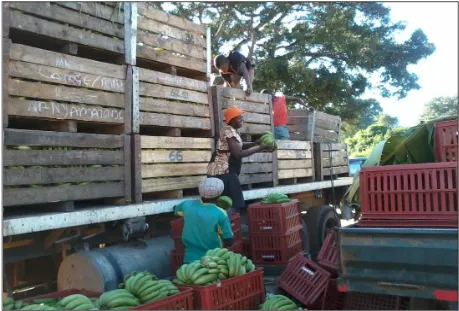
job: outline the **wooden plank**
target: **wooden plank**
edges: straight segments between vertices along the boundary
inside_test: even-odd
[[[132,202],[132,182],[133,184],[132,172],[133,168],[132,167],[132,158],[131,149],[132,145],[131,140],[131,136],[125,133],[126,134],[122,135],[124,142],[124,146],[123,150],[124,160],[124,200],[127,202]]]
[[[154,112],[171,114],[180,115],[200,117],[210,118],[210,111],[209,106],[204,105],[187,103],[151,98],[142,97],[139,99],[140,109],[141,111]]]
[[[254,163],[271,162],[273,158],[272,153],[267,153],[263,152],[265,153],[257,153],[249,157],[246,157],[242,159],[242,162],[245,163]]]
[[[124,134],[129,134],[133,132],[133,123],[134,115],[133,110],[134,102],[133,104],[134,97],[138,98],[138,94],[134,94],[134,88],[133,90],[134,82],[132,66],[128,65],[126,68],[126,77],[124,93],[124,115],[127,116],[124,120]],[[130,185],[126,185],[127,186],[131,187]]]
[[[200,182],[206,178],[205,174],[202,176],[192,176],[169,178],[142,179],[142,193],[163,191],[170,190],[176,190],[181,189],[194,188],[198,187]]]
[[[289,132],[300,133],[306,133],[307,129],[306,125],[288,125]]]
[[[20,166],[24,165],[28,166],[43,165],[93,165],[97,164],[102,165],[114,165],[116,164],[120,165],[124,164],[123,151],[100,151],[78,150],[67,151],[47,150],[29,150],[25,151],[21,150],[4,150],[3,166]]]
[[[201,138],[179,137],[155,136],[151,136],[141,135],[141,148],[144,149],[208,149],[212,149],[213,139],[211,138]]]
[[[293,140],[307,140],[308,137],[307,137],[306,133],[292,133],[292,131],[290,134],[290,138]]]
[[[278,160],[278,166],[279,170],[293,169],[300,168],[312,168],[313,166],[312,159],[302,159],[300,160]]]
[[[231,98],[236,99],[252,102],[269,103],[270,101],[270,95],[257,93],[253,93],[249,96],[247,96],[244,90],[240,89],[221,87],[222,89],[222,96]]]
[[[124,109],[107,108],[95,105],[69,104],[63,102],[47,101],[31,100],[15,98],[8,98],[8,110],[9,115],[37,118],[56,119],[73,120],[95,122],[119,124],[123,124],[125,120],[124,115]]]
[[[189,102],[192,102],[200,104],[208,105],[207,93],[203,93],[189,90],[155,84],[145,83],[140,82],[140,96],[147,96],[159,98],[164,98]]]
[[[150,178],[161,177],[178,176],[201,175],[207,175],[207,167],[208,163],[175,163],[173,164],[168,164],[146,165],[142,165],[142,178]]]
[[[347,158],[348,156],[348,155],[347,151],[323,151],[322,154],[322,158],[327,159],[331,157],[332,158],[336,158],[343,157]]]
[[[241,130],[241,133],[250,134],[261,134],[266,131],[270,131],[271,130],[271,126],[270,125],[258,124],[248,123],[244,123],[244,124]]]
[[[125,99],[123,94],[77,88],[51,84],[31,82],[17,79],[9,79],[8,84],[8,91],[9,95],[39,99],[71,102],[75,103],[123,108],[125,107],[124,99]]]
[[[324,159],[323,162],[323,167],[343,166],[345,166],[349,165],[349,159],[347,158],[332,158],[330,164],[330,159]]]
[[[262,103],[247,102],[225,98],[221,98],[222,108],[225,109],[231,106],[236,106],[246,112],[251,112],[258,113],[269,114],[269,105]]]
[[[242,165],[241,172],[241,174],[245,174],[264,173],[269,173],[273,172],[273,167],[272,163],[258,163],[254,164],[250,163],[252,164],[246,164]]]
[[[19,29],[58,39],[70,42],[73,42],[122,54],[124,53],[124,46],[123,41],[105,36],[96,33],[74,28],[58,23],[48,21],[38,18],[16,12],[11,12],[11,28]]]
[[[149,46],[143,45],[137,45],[137,57],[140,58],[154,61],[171,65],[201,72],[206,72],[206,62],[200,59],[194,57],[177,55],[170,51],[165,50],[159,51]]]
[[[340,151],[347,150],[347,144],[341,143],[333,143],[329,144],[323,144],[323,151],[331,151],[329,150],[336,151]]]
[[[307,118],[310,113],[308,110],[304,109],[289,109],[287,113],[289,119],[292,118],[302,118],[307,119]]]
[[[308,177],[313,176],[313,169],[311,168],[307,169],[299,168],[297,169],[281,170],[280,169],[278,173],[279,177],[277,178],[282,179],[293,178]]]
[[[200,24],[194,23],[186,19],[170,14],[164,12],[148,6],[146,3],[138,2],[138,8],[139,14],[154,20],[182,29],[198,33],[205,36],[206,32],[205,26]]]
[[[53,67],[84,73],[95,74],[102,76],[116,78],[125,80],[126,76],[126,67],[97,61],[73,56],[61,53],[54,52],[32,47],[19,44],[13,44],[10,51],[10,55],[11,59],[36,64]]]
[[[83,73],[62,69],[28,63],[15,61],[10,61],[9,66],[9,72],[10,76],[15,77],[67,85],[92,89],[96,89],[110,91],[120,93],[124,93],[125,89],[124,80],[115,78]]]
[[[174,163],[189,162],[206,163],[210,161],[211,157],[211,151],[199,151],[177,150],[141,150],[141,163]]]
[[[117,14],[115,7],[111,6],[106,2],[105,3],[97,2],[57,2],[58,5],[80,12],[88,14],[92,16],[112,22],[122,24],[124,24],[123,14]]]
[[[340,128],[340,124],[336,122],[331,122],[327,120],[316,119],[315,122],[315,126],[318,128],[335,131],[335,132],[339,132]]]
[[[125,63],[132,66],[136,66],[137,34],[138,36],[137,27],[137,4],[134,2],[124,2],[122,5],[124,9],[123,15],[124,21],[124,45],[125,53],[124,57]],[[117,3],[121,6],[120,2]]]
[[[77,12],[49,2],[11,2],[10,7],[15,9],[48,19],[53,20],[87,29],[111,36],[118,37],[122,39],[124,38],[124,30],[122,25],[91,16],[86,14]]]
[[[283,140],[279,140],[277,141],[278,145],[278,150],[311,150],[311,143],[306,141]]]
[[[16,129],[4,129],[4,146],[18,146],[22,145],[31,146],[51,146],[49,147],[58,146],[66,147],[89,148],[124,148],[122,136],[118,135],[92,134],[43,131]]]
[[[8,98],[9,98],[8,94],[9,84],[10,82],[8,76],[8,71],[6,69],[10,61],[10,50],[12,45],[12,41],[4,37],[2,40],[3,47],[2,45],[2,63],[3,67],[2,74],[2,110],[3,114],[2,119],[2,127],[4,128],[8,127],[9,116],[8,107]],[[5,17],[5,14],[9,14],[9,8],[2,6],[3,11],[2,12],[2,16]],[[9,26],[7,25],[3,25],[4,28]],[[9,28],[8,31],[9,34]]]
[[[131,134],[131,165],[132,169],[131,173],[132,183],[132,199],[134,203],[142,203],[142,184],[141,167],[142,163],[141,158],[141,134]]]
[[[314,136],[317,137],[322,137],[324,138],[333,140],[338,141],[339,137],[339,134],[336,132],[331,131],[322,129],[322,128],[315,127],[314,130]]]
[[[331,170],[333,173],[333,175],[338,174],[350,173],[349,172],[349,167],[347,166],[339,166],[337,167],[327,168],[323,168],[323,175],[328,176],[332,175],[331,174]]]
[[[154,48],[159,48],[181,54],[186,55],[200,59],[206,60],[206,52],[205,47],[191,43],[187,43],[182,40],[172,37],[166,37],[161,35],[160,33],[162,26],[168,26],[152,21],[150,22],[155,23],[159,26],[154,32],[157,32],[155,33],[148,32],[141,30],[138,31],[138,37],[137,41],[140,43],[151,46]],[[139,23],[139,28],[142,23]]]
[[[145,125],[150,125],[170,127],[183,128],[207,129],[211,129],[210,123],[210,119],[206,118],[202,118],[186,116],[180,116],[174,115],[142,112],[140,114],[140,124]]]
[[[322,112],[316,110],[315,115],[316,120],[324,120],[329,122],[333,122],[334,123],[339,124],[341,119],[339,116],[336,116]]]
[[[267,173],[265,174],[248,174],[240,175],[239,179],[241,184],[251,184],[265,182],[272,182],[273,180],[273,176],[271,173]]]
[[[203,92],[207,92],[207,83],[203,81],[182,77],[169,74],[141,68],[138,68],[140,81],[152,83],[165,85],[177,88],[186,89]]]
[[[271,123],[271,117],[270,115],[254,113],[253,113],[248,112],[244,113],[244,121],[250,123],[268,124],[269,126]]]
[[[277,150],[277,157],[279,160],[282,159],[308,159],[312,158],[312,153],[311,151],[299,150]]]
[[[11,206],[32,204],[45,203],[57,201],[65,201],[82,200],[102,198],[117,197],[124,196],[124,182],[118,182],[114,183],[104,183],[84,185],[60,186],[41,188],[23,188],[3,189],[3,206]]]
[[[3,169],[4,182],[4,186],[40,184],[50,184],[72,182],[82,182],[105,181],[109,181],[124,180],[124,167],[104,167],[96,168],[81,167],[77,168],[36,168],[14,169]]]

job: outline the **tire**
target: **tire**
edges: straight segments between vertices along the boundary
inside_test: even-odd
[[[341,227],[340,221],[339,217],[334,208],[325,205],[320,207],[313,207],[309,208],[305,218],[305,222],[308,229],[309,241],[309,248],[311,253],[315,257],[318,253],[329,230],[337,227]]]

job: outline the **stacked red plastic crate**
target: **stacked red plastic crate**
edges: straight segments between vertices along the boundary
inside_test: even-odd
[[[303,251],[303,239],[301,218],[298,207],[298,200],[292,200],[291,202],[279,204],[266,204],[256,203],[249,206],[248,211],[249,231],[251,258],[254,264],[263,265],[280,265],[287,264],[291,258]]]

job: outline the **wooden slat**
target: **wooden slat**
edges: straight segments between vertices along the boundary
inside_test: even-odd
[[[246,112],[251,112],[258,113],[269,114],[269,105],[264,103],[258,103],[248,102],[236,100],[225,98],[221,98],[222,108],[225,109],[231,106],[236,106],[245,111]]]
[[[251,164],[246,164],[242,165],[241,172],[241,174],[245,174],[262,173],[269,173],[273,172],[273,167],[272,163],[255,163],[257,164],[249,163]]]
[[[180,102],[146,97],[139,98],[139,103],[140,111],[154,112],[171,114],[188,116],[203,117],[210,118],[210,111],[209,106],[199,104],[187,103]]]
[[[126,80],[126,67],[97,61],[73,56],[66,54],[54,52],[32,47],[19,44],[13,44],[10,51],[10,59],[42,65],[86,73],[94,74]]]
[[[24,189],[19,188],[7,189],[3,189],[3,206],[9,206],[44,203],[59,201],[65,201],[82,200],[102,198],[119,197],[124,197],[124,182],[117,182],[115,183],[104,183],[96,184],[80,185],[30,188]]]
[[[202,176],[192,176],[169,178],[165,178],[143,179],[142,182],[142,193],[153,192],[182,189],[193,188],[198,187],[200,182],[206,178],[206,174]]]
[[[272,182],[273,178],[272,174],[270,173],[266,173],[268,174],[246,174],[242,175],[242,173],[239,178],[241,184],[251,184],[265,182]]]
[[[347,150],[347,145],[343,143],[333,143],[329,144],[321,144],[323,145],[322,148],[323,151],[330,151],[328,150],[336,151],[340,151]]]
[[[137,3],[138,9],[138,14],[163,23],[182,29],[192,31],[202,35],[206,34],[205,26],[200,24],[194,23],[183,18],[170,14],[164,12],[148,6],[144,3]]]
[[[202,118],[186,116],[180,116],[174,115],[142,112],[140,114],[140,124],[145,125],[150,125],[170,127],[183,128],[209,129],[211,130],[210,119],[206,118]]]
[[[246,95],[244,90],[240,89],[230,88],[223,87],[221,92],[222,96],[252,102],[269,103],[270,99],[270,96],[266,94],[254,93],[253,93],[249,96]]]
[[[302,118],[306,118],[308,117],[310,113],[308,110],[302,109],[289,109],[287,113],[290,120],[291,117]]]
[[[270,125],[258,124],[248,123],[244,123],[244,124],[241,130],[241,133],[250,134],[261,134],[266,131],[270,131],[271,130],[271,126]]]
[[[337,132],[339,132],[340,128],[340,126],[339,122],[331,122],[328,120],[315,119],[315,127],[318,128],[330,130]]]
[[[80,167],[78,168],[37,168],[15,169],[3,169],[3,175],[4,177],[3,182],[5,186],[20,185],[43,184],[50,184],[71,182],[114,181],[124,179],[124,167],[104,167],[96,168]]]
[[[333,174],[341,174],[348,173],[349,171],[349,167],[347,166],[340,166],[338,167],[334,167],[332,168]],[[331,175],[331,169],[329,168],[323,168],[323,175],[327,176]]]
[[[146,165],[142,165],[142,178],[150,178],[160,177],[179,176],[202,175],[207,175],[207,167],[208,163],[176,163],[172,164],[166,164]]]
[[[11,12],[11,28],[14,28],[24,30],[46,36],[69,42],[73,42],[110,51],[121,54],[124,53],[124,46],[123,41],[105,36],[96,33],[70,27],[59,23],[47,21],[46,20],[15,12]]]
[[[254,113],[253,113],[248,112],[244,114],[244,120],[245,122],[262,124],[266,124],[270,125],[271,123],[271,119],[270,115]]]
[[[332,122],[338,124],[340,123],[340,119],[342,119],[338,116],[331,115],[323,112],[316,111],[315,114],[316,121],[317,120],[324,120],[330,122]]]
[[[308,138],[306,133],[298,133],[300,134],[294,133],[290,133],[290,138],[293,140],[306,140]]]
[[[141,96],[147,96],[159,98],[164,98],[183,101],[196,103],[201,104],[208,105],[208,100],[207,93],[203,93],[189,90],[172,87],[156,84],[144,83],[140,82],[139,85],[139,92]]]
[[[49,2],[11,2],[9,7],[52,20],[55,20],[63,23],[88,29],[111,36],[115,36],[120,38],[124,38],[124,30],[122,25],[114,23],[82,13],[77,12]]]
[[[141,135],[141,148],[144,149],[210,149],[212,148],[213,140],[212,138],[201,138],[179,137],[157,136],[151,136]]]
[[[8,90],[9,95],[39,99],[71,102],[92,105],[97,105],[122,108],[124,109],[124,101],[125,99],[123,94],[77,88],[51,84],[31,82],[15,79],[9,79]]]
[[[76,72],[74,71],[22,62],[14,61],[10,61],[9,66],[9,70],[10,76],[15,77],[52,83],[61,84],[92,89],[96,89],[110,91],[120,93],[124,93],[125,89],[124,80],[115,78],[105,77],[97,75]]]
[[[206,163],[210,161],[211,155],[211,151],[192,151],[170,150],[142,150],[141,153],[141,163],[174,163],[189,162]]]
[[[21,166],[25,165],[29,166],[42,165],[92,165],[96,164],[105,165],[113,165],[117,164],[120,165],[124,164],[123,151],[99,151],[77,150],[67,151],[45,150],[29,150],[25,151],[21,150],[5,150],[4,154],[3,163],[4,166]]]
[[[298,169],[280,170],[279,170],[278,174],[278,178],[281,179],[293,178],[308,177],[313,176],[313,169],[311,168],[307,169],[299,168]]]
[[[27,117],[29,117],[65,120],[72,120],[107,123],[122,124],[124,123],[124,110],[120,109],[110,108],[95,105],[69,104],[63,102],[47,101],[31,100],[15,98],[8,98],[8,110],[9,115]]]
[[[323,151],[322,153],[322,157],[323,159],[327,159],[331,157],[332,158],[344,157],[348,157],[348,153],[345,151]]]
[[[311,150],[311,143],[306,141],[283,140],[282,140],[279,140],[277,141],[278,145],[278,149],[281,150]]]
[[[339,138],[339,133],[332,131],[326,130],[319,128],[315,127],[314,130],[314,136],[319,137],[323,137],[329,139],[331,139],[337,141]]]
[[[155,48],[145,45],[137,45],[137,57],[143,59],[150,60],[175,66],[186,68],[192,70],[203,72],[206,72],[206,62],[201,59],[189,56],[182,57],[182,56],[173,53],[173,52],[166,50],[159,51],[154,49]]]
[[[123,14],[118,14],[118,9],[112,6],[109,6],[107,2],[103,3],[97,2],[57,2],[58,5],[80,12],[88,14],[92,16],[112,22],[122,24],[124,24]]]
[[[272,153],[257,153],[253,155],[252,156],[243,158],[242,161],[244,163],[256,163],[267,162],[271,162],[273,158],[272,155]]]
[[[311,151],[299,150],[278,150],[277,153],[277,158],[280,159],[308,159],[312,158],[312,153]]]
[[[23,145],[30,146],[54,146],[88,148],[122,148],[124,143],[122,135],[89,134],[79,133],[57,132],[14,129],[4,129],[4,146],[19,146]]]
[[[139,74],[139,80],[142,81],[152,83],[165,85],[177,88],[186,89],[207,93],[207,83],[203,81],[187,78],[159,72],[142,68],[138,68]]]
[[[349,161],[348,158],[332,158],[331,161],[331,165],[330,163],[330,159],[327,159],[323,160],[323,167],[340,166],[345,166],[349,165]]]
[[[300,160],[278,160],[278,166],[279,170],[307,168],[312,168],[312,159],[302,159]]]

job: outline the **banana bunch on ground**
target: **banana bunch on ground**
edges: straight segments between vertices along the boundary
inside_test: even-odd
[[[274,137],[273,133],[269,131],[265,131],[263,135],[261,136],[260,141],[262,145],[269,147],[268,151],[274,151],[278,146],[278,145]]]
[[[260,201],[263,204],[273,204],[286,203],[291,202],[290,198],[286,195],[281,193],[272,192],[274,193],[271,193]]]
[[[225,210],[227,210],[232,207],[233,201],[232,203],[232,199],[227,196],[220,196],[216,201],[216,205],[221,208]]]
[[[125,282],[120,284],[119,288],[123,288],[130,292],[132,295],[139,299],[142,304],[149,302],[155,301],[162,298],[176,294],[180,292],[176,286],[172,282],[168,280],[159,280],[155,275],[148,272],[137,272],[135,271],[130,274],[125,276],[124,280]]]
[[[255,267],[251,260],[246,257],[228,250],[225,248],[218,248],[208,251],[204,257],[192,263],[183,265],[177,270],[176,274],[177,278],[173,280],[174,283],[181,284],[205,286],[213,284],[229,278],[241,275],[255,270]]]
[[[42,302],[48,305],[53,304],[55,305],[57,309],[72,310],[99,310],[91,300],[91,299],[84,295],[80,294],[74,294],[65,297],[58,302],[54,302],[54,303],[50,300],[47,302]],[[33,309],[28,309],[31,310],[35,310]],[[36,300],[35,303],[37,302]]]
[[[117,289],[113,290],[103,293],[96,302],[96,306],[101,310],[126,310],[139,305],[140,304],[139,300],[126,289]],[[88,310],[86,309],[79,309],[82,310]]]
[[[15,306],[15,301],[13,297],[10,297],[3,299],[2,303],[3,305],[2,310],[12,310],[16,309]]]
[[[58,310],[54,307],[52,307],[45,304],[30,304],[18,310]],[[91,310],[89,309],[79,309],[82,310]]]
[[[260,310],[305,310],[307,309],[303,309],[294,303],[292,300],[285,296],[281,295],[274,295],[267,297],[264,303],[260,306]]]

